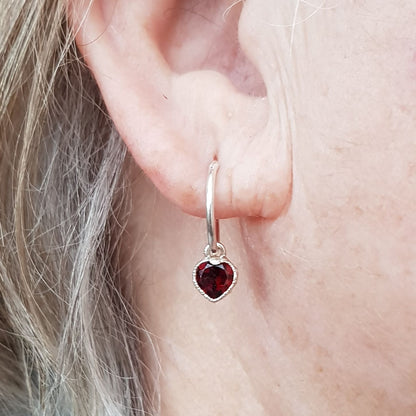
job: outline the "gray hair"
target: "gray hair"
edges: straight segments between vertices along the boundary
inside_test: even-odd
[[[151,378],[142,360],[143,343],[149,338],[130,306],[128,281],[122,269],[119,244],[128,216],[130,199],[127,179],[130,163],[126,150],[109,118],[94,81],[80,58],[66,20],[66,2],[62,0],[0,0],[0,337],[0,414],[7,415],[120,416],[149,414],[154,401]]]

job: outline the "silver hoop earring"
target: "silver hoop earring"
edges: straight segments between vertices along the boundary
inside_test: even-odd
[[[193,282],[198,291],[207,299],[212,302],[216,302],[222,299],[230,292],[237,282],[237,269],[229,260],[226,256],[226,251],[224,245],[219,242],[219,221],[215,217],[215,188],[216,176],[219,165],[217,161],[214,161],[210,164],[206,191],[206,213],[207,227],[208,243],[204,250],[205,257],[195,265],[193,272]]]

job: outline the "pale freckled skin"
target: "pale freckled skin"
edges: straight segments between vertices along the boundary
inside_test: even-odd
[[[166,62],[178,72],[164,113],[168,131],[182,132],[171,137],[176,156],[168,151],[165,160],[146,159],[154,170],[149,175],[162,194],[147,179],[135,182],[134,217],[128,231],[126,250],[136,246],[135,238],[147,237],[131,267],[137,270],[137,303],[159,345],[161,364],[162,415],[317,416],[412,416],[416,414],[416,156],[416,4],[414,0],[327,1],[318,9],[310,2],[291,2],[280,0],[247,0],[236,5],[228,21],[221,16],[231,2],[223,0],[214,2],[187,2],[156,24],[158,44]],[[222,221],[221,238],[227,249],[227,256],[239,268],[239,282],[230,295],[217,304],[208,303],[193,287],[191,272],[206,246],[205,229],[204,217],[205,153],[216,154],[223,164],[218,177],[217,193],[220,216],[234,218]],[[155,15],[163,2],[151,4]],[[140,145],[133,155],[140,163]],[[155,136],[164,145],[165,135]],[[175,1],[164,4],[171,11]],[[215,98],[204,101],[211,91]],[[282,147],[290,156],[282,158]]]

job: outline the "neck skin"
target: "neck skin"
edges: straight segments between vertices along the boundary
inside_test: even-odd
[[[310,217],[297,227],[289,216],[275,223],[235,219],[221,222],[222,241],[226,245],[228,257],[239,267],[239,281],[231,294],[218,303],[210,303],[197,292],[192,283],[192,268],[201,259],[206,240],[205,220],[191,217],[180,212],[160,195],[147,180],[138,181],[141,217],[134,220],[130,227],[130,237],[137,239],[130,244],[138,250],[134,262],[137,305],[159,351],[162,416],[229,414],[234,415],[346,415],[395,415],[395,406],[400,406],[400,415],[411,415],[414,409],[407,404],[412,395],[413,383],[406,383],[407,373],[404,369],[411,365],[413,353],[401,354],[402,348],[409,345],[416,333],[403,330],[411,324],[408,315],[411,297],[393,288],[387,276],[377,277],[356,265],[342,265],[335,274],[338,259],[345,246],[343,240],[335,241],[333,247],[325,241],[301,242],[300,234],[316,236],[317,232]],[[394,304],[395,315],[390,314],[389,298]],[[372,262],[358,257],[358,264]]]
[[[247,233],[251,225],[237,219],[220,221],[222,241],[226,246],[228,257],[238,266],[239,280],[232,292],[218,303],[212,303],[204,299],[194,287],[192,280],[192,268],[203,256],[203,250],[206,244],[206,224],[204,219],[194,218],[182,213],[166,200],[144,178],[139,185],[142,203],[140,207],[142,218],[151,220],[133,224],[132,234],[142,241],[138,254],[140,275],[137,286],[137,299],[148,326],[160,350],[161,373],[162,415],[166,416],[186,414],[201,415],[224,414],[273,415],[278,408],[286,415],[283,399],[287,400],[288,387],[279,381],[297,374],[303,374],[300,356],[294,364],[288,361],[287,345],[281,344],[280,333],[288,331],[287,324],[278,318],[279,311],[270,307],[269,302],[273,302],[267,291],[278,283],[277,275],[270,279],[256,258],[267,254],[267,242],[255,241]]]
[[[206,220],[185,215],[164,199],[143,176],[134,182],[134,209],[128,231],[132,240],[126,244],[126,253],[134,253],[132,264],[137,307],[144,316],[160,350],[161,374],[162,416],[196,415],[323,416],[414,415],[416,411],[415,373],[416,309],[415,260],[416,182],[414,134],[416,130],[414,46],[416,42],[414,27],[415,4],[413,0],[380,5],[377,0],[369,0],[322,10],[297,30],[291,58],[296,64],[296,75],[289,76],[287,89],[294,107],[296,131],[293,141],[293,189],[291,201],[284,214],[276,220],[237,218],[221,221],[221,241],[226,246],[228,258],[239,268],[239,281],[231,294],[217,304],[208,303],[192,286],[192,268],[202,258],[206,240]],[[267,34],[271,48],[277,48],[271,56],[288,57],[286,44],[279,50],[279,39],[286,39],[283,25]],[[281,97],[280,91],[270,82],[266,83],[269,97]],[[279,22],[282,16],[266,16]]]

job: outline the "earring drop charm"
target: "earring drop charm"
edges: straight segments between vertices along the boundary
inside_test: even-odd
[[[214,195],[216,176],[219,165],[217,161],[213,161],[210,165],[206,192],[206,211],[207,227],[208,243],[204,251],[205,257],[195,265],[193,272],[193,282],[198,291],[207,299],[212,302],[216,302],[222,299],[230,292],[237,282],[237,269],[229,260],[226,256],[225,246],[219,242],[219,221],[215,218]]]

